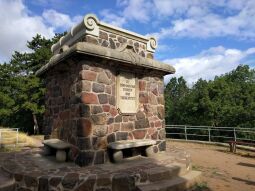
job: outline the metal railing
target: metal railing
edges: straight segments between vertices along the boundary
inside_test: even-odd
[[[204,126],[200,126],[178,125],[166,125],[166,137],[169,138],[179,139],[192,140],[206,141],[213,142],[224,142],[232,140],[237,141],[255,142],[255,128],[251,128],[229,127],[222,127]]]
[[[0,128],[0,148],[2,148],[4,146],[10,145],[14,145],[16,147],[19,142],[19,128]]]

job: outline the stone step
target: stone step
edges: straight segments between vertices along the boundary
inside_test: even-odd
[[[10,174],[9,174],[0,167],[0,191],[15,191],[15,182],[13,178],[12,178]]]
[[[153,182],[149,184],[139,185],[137,186],[139,191],[182,191],[192,187],[195,183],[199,181],[199,176],[200,178],[201,172],[199,171],[189,171],[188,173],[182,176],[178,176],[169,180],[160,180],[162,181]]]
[[[173,178],[174,177],[180,176],[185,174],[188,173],[188,170],[187,170],[185,165],[183,164],[171,164],[169,165],[156,167],[154,168],[150,168],[144,171],[148,176],[148,181],[151,182],[155,182],[165,180],[169,180]]]

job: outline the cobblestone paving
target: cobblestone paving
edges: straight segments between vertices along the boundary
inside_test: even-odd
[[[135,185],[147,183],[154,180],[158,176],[169,176],[168,172],[171,169],[186,172],[190,164],[189,156],[186,152],[169,147],[167,152],[155,155],[155,157],[151,158],[142,157],[140,156],[129,158],[118,164],[114,164],[110,163],[87,167],[80,167],[71,162],[63,163],[58,163],[55,161],[55,157],[45,157],[41,155],[41,149],[24,149],[23,151],[14,153],[0,153],[0,165],[5,170],[14,175],[18,190],[26,189],[28,190],[78,190],[118,190],[121,186],[135,187]],[[155,169],[152,172],[151,169]]]

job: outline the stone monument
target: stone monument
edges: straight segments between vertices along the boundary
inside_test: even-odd
[[[47,64],[37,71],[37,75],[45,78],[46,86],[46,92],[45,103],[46,111],[44,117],[44,133],[46,138],[58,138],[73,145],[69,157],[79,165],[84,166],[104,163],[108,161],[107,146],[109,143],[121,140],[152,139],[158,142],[153,148],[154,153],[164,151],[166,146],[165,140],[164,99],[164,88],[163,75],[172,74],[176,71],[172,66],[160,62],[153,59],[153,54],[157,46],[156,38],[143,36],[102,22],[94,15],[89,14],[84,17],[82,22],[73,28],[55,44],[51,48],[54,55]]]

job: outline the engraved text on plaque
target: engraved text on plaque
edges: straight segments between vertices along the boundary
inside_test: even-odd
[[[136,113],[137,109],[137,95],[136,80],[135,75],[130,73],[125,73],[123,72],[119,74],[118,79],[117,90],[118,94],[117,98],[118,106],[120,110],[121,113]]]

